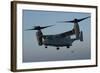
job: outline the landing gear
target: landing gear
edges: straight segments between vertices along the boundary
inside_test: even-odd
[[[47,48],[47,46],[44,47]]]
[[[58,47],[55,49],[59,50],[61,48]]]
[[[67,47],[68,48],[70,48],[69,44]]]

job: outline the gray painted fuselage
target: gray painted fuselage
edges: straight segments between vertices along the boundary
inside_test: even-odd
[[[69,36],[65,37],[63,37],[56,35],[45,35],[45,37],[43,41],[43,43],[45,46],[49,46],[47,45],[52,46],[60,47],[67,46],[71,46],[75,39],[73,39]]]

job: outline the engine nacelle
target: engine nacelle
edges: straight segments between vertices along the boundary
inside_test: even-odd
[[[80,35],[80,41],[83,41],[83,32],[81,30]]]
[[[43,40],[42,39],[43,35],[41,31],[42,30],[38,30],[36,33],[37,41],[39,46],[40,44],[40,47],[43,43]]]

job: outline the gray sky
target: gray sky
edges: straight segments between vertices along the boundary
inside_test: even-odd
[[[32,28],[32,26],[39,26],[37,25],[42,26],[52,25],[54,24],[55,26],[42,30],[43,34],[48,35],[53,34],[57,34],[67,31],[71,30],[73,27],[73,23],[56,23],[56,21],[71,20],[75,18],[83,18],[88,16],[92,16],[91,15],[90,13],[84,13],[80,12],[82,13],[76,12],[59,12],[51,11],[53,12],[49,11],[43,11],[27,10],[23,10],[23,31],[22,29],[23,33],[22,37],[23,39],[23,62],[36,62],[47,61],[51,61],[68,60],[75,60],[86,59],[90,59],[91,57],[91,46],[90,44],[91,40],[90,42],[91,23],[90,18],[85,20],[81,22],[79,22],[80,28],[83,32],[83,36],[84,40],[85,41],[81,42],[78,40],[75,41],[69,49],[65,47],[60,47],[60,50],[56,50],[56,47],[48,46],[48,48],[44,48],[44,44],[43,46],[38,46],[37,40],[36,37],[36,31],[32,30],[34,31],[26,31],[24,30]],[[74,51],[73,53],[71,52]]]

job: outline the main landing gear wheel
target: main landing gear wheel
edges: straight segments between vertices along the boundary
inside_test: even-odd
[[[47,48],[47,46],[44,47]]]
[[[61,48],[58,47],[55,49],[59,50]]]
[[[67,48],[70,48],[70,46],[67,46]]]

